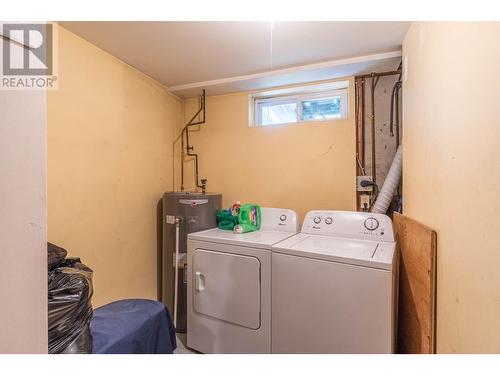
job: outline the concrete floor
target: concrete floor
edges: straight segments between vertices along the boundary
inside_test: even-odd
[[[176,334],[177,340],[177,348],[174,352],[174,354],[198,354],[197,352],[193,351],[186,347],[186,334],[178,333]]]

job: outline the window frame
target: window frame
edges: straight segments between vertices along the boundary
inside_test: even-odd
[[[289,94],[261,97],[257,96],[253,97],[252,103],[253,107],[253,127],[260,127],[279,126],[293,124],[297,124],[309,122],[318,122],[344,120],[348,118],[348,88],[346,88],[323,90],[325,91],[304,92],[293,94]],[[301,103],[304,101],[318,99],[329,98],[332,97],[340,97],[340,117],[328,119],[312,119],[302,120],[302,107]],[[298,121],[275,124],[262,125],[262,111],[258,109],[263,105],[268,103],[281,104],[292,103],[296,103],[296,120]]]

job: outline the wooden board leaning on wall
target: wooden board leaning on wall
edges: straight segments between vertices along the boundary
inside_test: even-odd
[[[436,296],[436,265],[437,235],[434,230],[403,215],[394,212],[394,224],[397,242],[399,258],[398,324],[397,339],[398,353],[409,354],[431,354],[436,352],[436,340],[435,336],[436,324],[435,314]]]

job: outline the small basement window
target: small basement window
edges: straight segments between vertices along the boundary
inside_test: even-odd
[[[348,88],[334,89],[329,88],[324,85],[309,86],[284,90],[279,90],[258,94],[251,96],[250,105],[251,119],[250,126],[264,126],[316,121],[343,119],[347,118],[348,108]]]

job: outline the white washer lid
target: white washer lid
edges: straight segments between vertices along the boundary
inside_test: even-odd
[[[394,243],[358,240],[328,236],[313,235],[304,233],[300,233],[283,241],[278,243],[271,248],[273,252],[304,257],[324,260],[369,267],[390,270],[392,266],[395,247]]]
[[[199,232],[188,234],[188,240],[194,240],[228,244],[233,245],[267,249],[271,249],[271,246],[278,242],[282,241],[295,234],[294,232],[286,232],[278,230],[270,230],[262,229],[257,231],[239,234],[228,230],[224,230],[217,228],[211,229]]]

